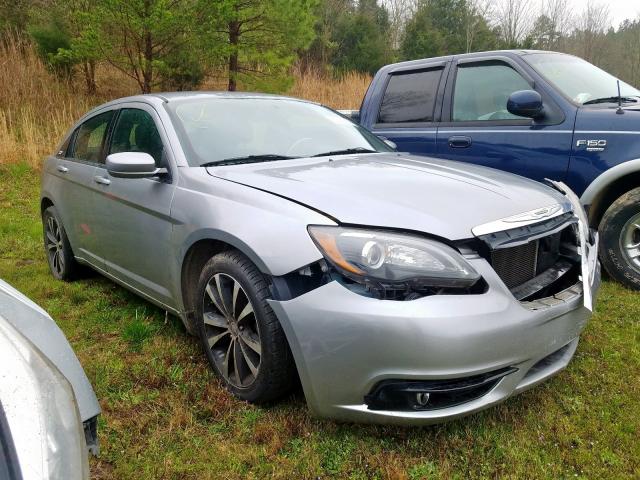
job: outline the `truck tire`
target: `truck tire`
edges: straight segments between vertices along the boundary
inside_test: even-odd
[[[261,403],[276,399],[289,392],[296,383],[295,365],[283,330],[275,314],[268,303],[269,287],[263,275],[248,258],[236,251],[226,251],[212,257],[204,266],[198,282],[196,311],[197,325],[203,349],[212,368],[221,378],[228,390],[238,398],[253,403]]]
[[[600,243],[600,259],[608,274],[614,279],[632,289],[640,290],[640,188],[636,188],[619,197],[606,211],[599,225]]]

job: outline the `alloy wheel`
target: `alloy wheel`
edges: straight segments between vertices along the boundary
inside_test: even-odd
[[[49,263],[53,271],[59,276],[63,274],[65,265],[63,247],[63,241],[61,228],[55,217],[49,216],[46,221],[45,232],[45,237],[46,247]]]
[[[628,220],[624,226],[620,238],[620,246],[622,251],[626,256],[629,263],[635,269],[640,271],[640,212]]]
[[[238,281],[228,274],[217,273],[207,283],[203,300],[203,319],[206,344],[211,351],[218,370],[227,382],[238,388],[246,388],[255,382],[259,372],[261,357],[261,340],[259,328],[254,309],[250,299]]]

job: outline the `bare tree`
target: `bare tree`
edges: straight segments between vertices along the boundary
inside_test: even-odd
[[[490,0],[468,0],[465,15],[466,48],[466,52],[473,52],[474,41],[478,32],[479,28],[483,23],[486,24],[486,19],[492,17],[492,4]]]
[[[561,40],[566,36],[570,29],[572,20],[571,17],[571,12],[568,4],[568,0],[542,0],[542,10],[541,14],[548,18],[549,22],[549,35],[548,44],[550,48],[556,48]]]
[[[407,20],[413,16],[420,0],[381,0],[389,13],[390,27],[390,42],[393,49],[398,49]]]
[[[500,0],[494,3],[493,15],[494,21],[500,31],[502,39],[508,47],[515,47],[519,46],[529,33],[533,24],[533,11],[535,4],[529,0]]]
[[[631,22],[627,21],[619,31],[622,30],[624,50],[623,58],[619,60],[621,66],[627,66],[627,80],[633,85],[640,85],[640,15],[638,15],[635,22]]]
[[[600,47],[603,45],[606,32],[611,23],[608,5],[595,3],[591,0],[589,0],[584,10],[576,17],[574,34],[580,49],[579,55],[590,62],[595,63],[600,59],[603,53]]]

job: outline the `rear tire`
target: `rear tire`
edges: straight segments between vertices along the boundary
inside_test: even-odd
[[[268,285],[260,271],[243,255],[236,251],[227,251],[214,256],[204,266],[199,279],[196,300],[196,318],[198,331],[204,351],[212,368],[221,378],[229,391],[242,400],[254,403],[266,402],[281,397],[290,391],[296,379],[293,359],[281,325],[267,302],[269,291]]]
[[[59,280],[68,281],[75,279],[79,271],[79,265],[76,261],[60,217],[55,207],[50,205],[42,214],[43,232],[44,246],[50,271],[55,278]]]
[[[600,258],[608,274],[614,279],[632,289],[640,290],[640,188],[636,188],[621,196],[607,209],[600,223],[599,229],[600,239]]]

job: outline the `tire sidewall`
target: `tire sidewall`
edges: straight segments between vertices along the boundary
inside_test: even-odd
[[[209,363],[218,375],[229,391],[241,399],[251,402],[259,401],[268,387],[271,358],[271,353],[267,345],[272,344],[269,337],[271,333],[269,328],[265,328],[264,323],[265,316],[273,314],[265,299],[259,297],[253,284],[247,277],[242,268],[227,256],[223,254],[212,257],[205,265],[200,275],[196,296],[196,316],[198,336],[203,349]],[[235,386],[226,381],[215,363],[212,351],[208,346],[203,319],[205,290],[208,282],[218,273],[227,274],[239,282],[252,304],[261,341],[261,359],[258,374],[255,381],[249,386],[244,388]]]
[[[71,279],[74,272],[73,268],[75,260],[64,226],[55,206],[50,206],[42,213],[43,237],[43,244],[48,265],[51,273],[56,279],[66,281]],[[53,217],[56,221],[60,229],[62,241],[62,252],[64,259],[64,267],[62,273],[58,274],[52,266],[47,248],[46,224],[49,217]]]
[[[629,264],[625,253],[620,248],[620,238],[624,227],[628,220],[640,212],[640,189],[635,189],[619,198],[606,212],[599,226],[600,244],[600,258],[606,270],[614,279],[635,290],[640,290],[640,271]]]

